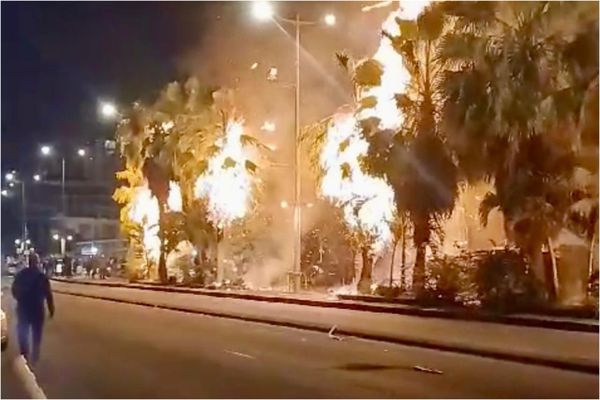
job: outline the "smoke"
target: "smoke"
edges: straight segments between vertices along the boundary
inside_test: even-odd
[[[271,21],[261,22],[252,18],[250,2],[229,2],[225,3],[203,3],[204,14],[215,17],[202,19],[197,45],[185,52],[178,61],[182,76],[195,75],[202,82],[236,89],[236,105],[246,121],[246,132],[275,149],[261,165],[260,177],[263,181],[263,187],[258,199],[261,209],[244,224],[255,232],[247,238],[253,242],[253,249],[243,263],[247,268],[245,280],[255,287],[267,287],[285,282],[285,276],[292,266],[293,231],[294,155],[294,93],[295,65],[295,33],[293,27],[282,23],[283,31]],[[301,19],[319,21],[326,13],[335,13],[337,21],[336,26],[328,27],[323,24],[303,27],[301,31],[300,124],[306,125],[330,115],[341,106],[352,102],[350,79],[337,63],[335,52],[344,51],[359,58],[374,53],[380,43],[380,24],[390,12],[390,8],[376,9],[366,13],[361,10],[367,2],[273,2],[277,15],[288,17],[301,13]],[[301,163],[302,177],[302,202],[315,204],[313,208],[303,207],[303,232],[310,230],[323,211],[318,207],[316,182],[305,155]],[[266,80],[272,68],[277,68],[277,82]],[[274,131],[261,129],[267,120],[275,125]],[[286,209],[281,207],[282,201],[289,205]]]

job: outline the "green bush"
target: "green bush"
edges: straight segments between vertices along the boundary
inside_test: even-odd
[[[534,277],[527,267],[527,263],[520,252],[510,249],[504,249],[473,253],[473,260],[477,266],[475,276],[475,281],[477,289],[477,295],[482,307],[499,311],[514,311],[535,308],[543,301],[543,292],[538,281]]]
[[[473,305],[474,295],[475,291],[473,287],[473,267],[469,253],[464,252],[456,256],[442,256],[434,258],[428,262],[427,266],[425,286],[425,290],[422,296],[422,300],[431,303],[456,304],[459,305]]]
[[[430,304],[455,305],[474,307],[479,307],[499,312],[507,312],[537,308],[543,301],[543,291],[540,285],[529,271],[524,257],[517,251],[510,249],[470,252],[463,252],[456,256],[439,256],[428,261],[426,274],[425,291],[421,295],[421,301]]]

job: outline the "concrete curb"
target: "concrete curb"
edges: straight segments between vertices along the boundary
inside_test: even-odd
[[[424,317],[459,320],[493,323],[571,331],[594,333],[599,334],[599,323],[592,324],[581,321],[540,318],[512,315],[499,315],[480,312],[470,312],[458,309],[453,310],[434,308],[425,308],[407,305],[391,305],[343,300],[317,300],[294,297],[263,295],[249,293],[227,292],[214,290],[163,286],[159,285],[136,284],[113,282],[103,282],[77,281],[59,278],[51,278],[58,282],[86,285],[116,287],[131,288],[136,289],[210,296],[289,304],[345,309],[359,311],[418,316]]]
[[[483,357],[568,370],[591,374],[598,374],[598,364],[581,362],[565,359],[560,359],[503,352],[464,345],[449,344],[435,341],[425,340],[357,331],[338,328],[336,334],[371,340],[380,341],[410,346]],[[225,318],[244,321],[327,333],[332,327],[321,324],[317,324],[305,321],[300,322],[282,319],[266,318],[229,313],[216,312],[189,307],[182,307],[144,301],[119,299],[107,296],[85,294],[59,290],[55,290],[56,293],[78,297],[94,299],[134,305],[207,316]]]

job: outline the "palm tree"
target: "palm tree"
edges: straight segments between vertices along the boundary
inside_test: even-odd
[[[381,131],[366,132],[366,136],[371,142],[369,160],[373,171],[385,175],[394,189],[398,215],[407,214],[413,226],[413,239],[416,250],[416,258],[413,273],[413,288],[418,295],[424,289],[426,247],[431,244],[431,232],[441,233],[441,222],[451,214],[458,194],[458,178],[456,168],[438,127],[439,114],[441,103],[441,86],[444,64],[435,56],[442,32],[446,29],[444,17],[438,6],[433,6],[415,21],[396,20],[401,32],[400,36],[391,36],[388,32],[383,32],[391,41],[396,52],[401,55],[410,76],[409,84],[406,93],[398,94],[396,98],[399,110],[404,116],[404,122],[400,131],[390,136],[389,132]]]
[[[581,20],[589,11],[589,4],[575,3],[568,4],[544,2],[477,3],[449,2],[440,5],[453,25],[453,30],[444,35],[437,57],[449,66],[442,86],[445,92],[442,116],[442,128],[466,178],[470,180],[487,179],[493,181],[496,191],[488,195],[482,204],[481,214],[484,221],[490,208],[497,207],[504,213],[507,236],[515,241],[528,257],[535,274],[542,282],[546,281],[542,250],[545,243],[552,249],[552,239],[564,224],[570,190],[568,183],[573,172],[577,107],[574,100],[578,97],[572,74],[566,68],[562,50],[575,30],[581,29]]]

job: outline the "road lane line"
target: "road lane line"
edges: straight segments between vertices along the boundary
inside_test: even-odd
[[[17,376],[21,381],[25,387],[28,394],[32,399],[47,399],[47,398],[41,387],[40,387],[34,374],[23,356],[19,355],[14,361],[13,365]]]
[[[225,352],[238,356],[250,359],[255,359],[255,357],[242,353],[234,351],[226,350],[225,351]]]

